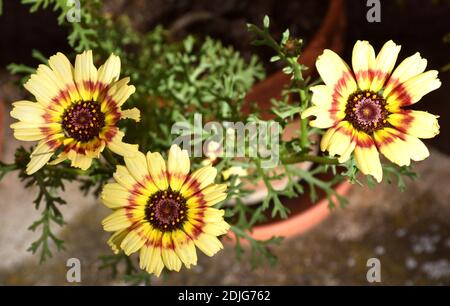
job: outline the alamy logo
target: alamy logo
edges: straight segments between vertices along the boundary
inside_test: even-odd
[[[369,258],[366,265],[369,269],[366,274],[366,278],[369,283],[380,282],[381,282],[381,264],[379,259],[377,258]]]
[[[81,8],[80,1],[78,0],[67,0],[66,5],[71,8],[67,11],[66,17],[67,21],[71,23],[78,22],[82,21],[81,20]]]
[[[367,7],[371,7],[370,8],[367,12],[366,17],[367,21],[371,23],[376,22],[378,23],[381,22],[381,5],[380,0],[367,0],[366,5]]]
[[[69,258],[66,263],[66,267],[70,268],[67,270],[66,277],[67,282],[73,283],[76,282],[78,283],[81,282],[81,263],[79,259],[77,258]]]
[[[218,157],[224,157],[243,158],[248,157],[261,159],[261,168],[272,168],[277,166],[279,161],[279,144],[281,128],[278,122],[270,121],[253,121],[245,123],[241,122],[218,122],[214,121],[208,122],[203,125],[202,115],[196,113],[194,116],[194,125],[187,122],[176,122],[171,129],[171,134],[177,136],[173,143],[178,145],[183,149],[187,150],[191,157],[209,157],[211,144],[219,147],[214,150]]]

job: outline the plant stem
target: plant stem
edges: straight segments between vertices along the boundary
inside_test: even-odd
[[[307,161],[311,161],[315,163],[324,164],[330,164],[334,165],[335,164],[339,164],[338,160],[334,158],[331,158],[313,155],[307,154],[299,154],[295,155],[291,155],[284,158],[282,160],[284,164],[293,164],[302,162]]]
[[[109,149],[105,149],[102,153],[102,155],[109,164],[113,167],[115,167],[117,165],[117,161],[114,157]]]

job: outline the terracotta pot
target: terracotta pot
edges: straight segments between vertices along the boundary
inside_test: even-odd
[[[316,73],[315,68],[315,62],[317,57],[322,53],[324,49],[331,49],[338,53],[342,52],[343,46],[343,42],[346,25],[346,19],[343,0],[330,0],[328,8],[321,26],[314,36],[310,43],[305,48],[300,57],[299,61],[310,69],[304,73],[305,76]],[[246,96],[247,103],[244,107],[244,111],[249,109],[249,104],[256,101],[258,102],[258,107],[262,110],[269,110],[271,106],[270,101],[273,98],[280,98],[284,86],[290,82],[290,77],[281,71],[278,71],[257,84],[253,88]]]
[[[290,238],[303,233],[322,221],[329,215],[328,201],[325,197],[316,203],[309,203],[309,195],[306,193],[300,197],[284,201],[284,203],[290,202],[291,210],[291,214],[288,219],[274,220],[267,224],[255,226],[250,234],[254,239],[268,239],[274,236],[282,236],[286,238]],[[344,9],[343,0],[330,0],[329,6],[321,26],[310,43],[306,47],[299,60],[303,64],[309,67],[309,73],[315,74],[315,60],[326,48],[331,49],[340,54],[343,47],[343,37],[346,24],[346,19]],[[271,105],[269,101],[273,98],[280,98],[283,89],[290,81],[290,77],[280,71],[270,76],[263,81],[255,85],[251,91],[246,97],[247,105],[252,102],[257,102],[260,109],[265,110],[269,110]],[[262,182],[255,187],[255,195],[252,201],[257,197],[261,200],[268,193]],[[347,182],[343,182],[335,187],[337,192],[341,195],[345,195],[351,185]],[[310,166],[304,163],[297,165],[304,169]],[[278,182],[278,187],[282,187],[286,182]],[[232,233],[229,237],[234,240]],[[266,118],[271,117],[266,114]]]

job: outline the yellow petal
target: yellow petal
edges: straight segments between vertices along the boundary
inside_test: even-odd
[[[392,112],[398,112],[399,107],[401,107],[413,104],[419,101],[423,96],[432,91],[435,90],[441,86],[441,82],[437,77],[438,71],[434,70],[430,70],[411,78],[400,86],[397,86],[390,94],[387,99],[388,109]]]
[[[37,146],[32,153],[30,157],[30,162],[28,163],[26,171],[28,175],[30,175],[34,173],[40,169],[49,161],[51,157],[54,153],[54,149],[53,149],[47,144],[45,140],[42,140]]]
[[[355,149],[355,160],[358,167],[361,172],[366,175],[371,175],[378,181],[376,182],[381,182],[383,174],[378,152],[374,143],[370,136],[363,132],[357,132],[357,141]]]
[[[125,143],[121,140],[124,136],[123,132],[119,131],[118,131],[111,141],[107,143],[108,148],[115,153],[122,156],[127,157],[131,157],[135,155],[138,151],[139,146],[136,144],[131,144]]]
[[[168,170],[170,187],[175,191],[180,190],[190,170],[190,162],[187,150],[181,150],[180,146],[173,144],[170,149],[168,159]]]
[[[371,74],[373,72],[375,65],[375,52],[373,48],[368,41],[360,41],[358,40],[355,44],[353,49],[352,58],[352,65],[353,69],[358,85],[361,90],[365,90],[369,89],[372,81]]]
[[[126,188],[119,184],[115,183],[110,183],[105,185],[102,191],[101,196],[102,201],[106,207],[114,209],[127,206],[129,205],[129,201],[130,193]]]
[[[166,232],[163,234],[162,241],[162,246],[161,253],[163,262],[167,269],[173,271],[177,271],[177,272],[181,269],[182,263],[180,259],[173,249],[174,248],[174,244],[172,240],[172,236],[171,232]]]
[[[206,166],[197,170],[188,177],[187,181],[183,185],[181,189],[181,194],[186,198],[212,184],[213,184],[217,174],[217,170],[211,166]]]
[[[118,209],[111,214],[102,221],[102,224],[105,231],[116,231],[124,229],[129,227],[132,225],[132,221],[128,217],[125,209]]]
[[[135,252],[137,251],[145,244],[147,235],[153,229],[146,223],[142,223],[141,225],[130,230],[126,237],[122,241],[120,246],[124,251],[126,255],[130,255]]]
[[[148,170],[151,177],[155,185],[161,190],[166,190],[169,185],[167,175],[166,163],[160,153],[156,152],[152,153],[153,152],[148,152],[146,156],[147,160]]]
[[[110,56],[103,65],[99,67],[98,72],[98,81],[103,84],[108,85],[113,82],[117,81],[119,77],[121,68],[121,62],[119,57],[113,54],[110,55]]]
[[[395,65],[401,46],[397,45],[391,40],[384,44],[381,50],[377,56],[375,62],[373,79],[370,88],[371,91],[378,92],[383,86],[390,75]]]
[[[223,245],[222,244],[217,237],[209,235],[210,234],[201,233],[194,241],[195,245],[205,254],[210,257],[216,254],[219,250],[223,249]]]
[[[129,118],[134,120],[137,122],[141,121],[140,120],[140,111],[136,108],[131,108],[133,109],[122,110],[121,113],[121,117],[124,118]]]
[[[388,122],[401,131],[405,133],[416,137],[423,138],[432,138],[439,134],[440,127],[437,119],[439,116],[434,115],[427,112],[421,111],[414,111],[408,110],[400,113],[396,113],[392,114],[387,118]]]
[[[88,50],[76,56],[75,64],[74,77],[78,91],[84,101],[88,101],[92,99],[94,93],[93,88],[97,82],[97,70],[93,63],[93,58],[92,51]]]
[[[126,157],[124,158],[126,166],[129,171],[134,178],[137,182],[143,182],[148,179],[146,178],[149,176],[149,172],[147,166],[147,162],[146,158],[144,154],[140,152],[137,152],[134,156],[130,157]]]
[[[397,86],[418,75],[425,71],[427,64],[427,60],[422,58],[418,52],[413,55],[407,58],[401,62],[399,66],[395,69],[385,87],[383,91],[383,96],[388,97],[391,91]]]

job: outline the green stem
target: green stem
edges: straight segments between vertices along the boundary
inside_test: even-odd
[[[102,153],[102,155],[109,164],[113,167],[114,167],[118,164],[117,161],[109,149],[105,149]]]
[[[326,157],[307,154],[298,154],[296,155],[291,155],[284,158],[282,160],[284,164],[293,164],[302,162],[307,161],[311,161],[315,163],[324,164],[328,164],[332,165],[339,164],[338,160],[334,158],[330,158]]]

